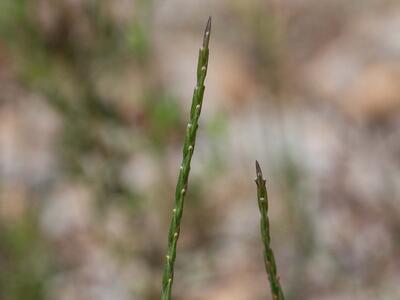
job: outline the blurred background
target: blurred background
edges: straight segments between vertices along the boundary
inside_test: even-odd
[[[213,15],[209,69],[202,115],[183,220],[173,293],[176,300],[226,300],[271,299],[267,278],[264,271],[258,223],[259,215],[256,199],[254,160],[260,160],[269,189],[272,242],[282,283],[288,299],[349,300],[400,299],[400,2],[393,0],[233,0],[227,1],[195,0],[0,0],[0,300],[56,299],[61,300],[151,300],[160,298],[161,278],[167,242],[167,234],[185,130],[195,78],[198,51],[207,17]]]

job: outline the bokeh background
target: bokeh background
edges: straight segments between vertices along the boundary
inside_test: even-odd
[[[0,0],[0,300],[98,300],[159,299],[168,228],[186,124],[194,84],[198,50],[208,16],[213,15],[210,62],[203,110],[186,203],[176,269],[174,298],[184,300],[226,300],[271,299],[266,275],[263,266],[254,179],[254,160],[259,159],[269,188],[272,241],[283,286],[289,299],[347,300],[400,299],[400,5],[398,0],[228,0],[222,1],[200,0]]]

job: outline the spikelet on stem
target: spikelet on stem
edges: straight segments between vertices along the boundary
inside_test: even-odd
[[[195,145],[197,129],[202,106],[204,92],[205,88],[204,84],[208,68],[209,48],[209,42],[211,30],[211,16],[207,23],[204,35],[202,47],[200,48],[197,69],[197,83],[193,95],[189,121],[184,142],[182,163],[180,167],[180,171],[176,188],[175,199],[175,205],[172,213],[172,217],[169,229],[168,240],[168,247],[164,269],[162,284],[162,289],[161,300],[170,300],[173,281],[174,279],[174,266],[176,255],[177,244],[180,233],[181,220],[183,212],[184,202],[188,184],[188,180],[190,169],[190,165]]]
[[[270,228],[268,214],[268,197],[266,187],[266,181],[263,177],[261,169],[259,164],[256,160],[256,177],[255,181],[257,186],[257,194],[258,204],[261,216],[260,221],[261,237],[264,247],[264,262],[270,285],[272,296],[274,300],[284,300],[284,295],[280,283],[276,265],[275,260],[274,254],[271,248]]]

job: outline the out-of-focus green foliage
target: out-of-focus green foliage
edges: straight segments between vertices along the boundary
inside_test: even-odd
[[[68,176],[69,180],[85,182],[96,193],[95,198],[101,213],[108,207],[117,204],[131,211],[144,196],[136,192],[134,186],[128,186],[121,179],[123,169],[138,147],[142,147],[144,139],[153,142],[146,146],[157,155],[181,126],[180,110],[174,97],[150,78],[144,88],[144,96],[132,99],[132,103],[140,103],[139,107],[127,106],[132,111],[127,114],[124,107],[119,106],[118,99],[111,99],[102,90],[98,83],[101,75],[105,73],[116,73],[128,64],[138,72],[149,73],[148,54],[151,48],[146,25],[146,15],[152,1],[136,2],[140,9],[132,19],[122,24],[108,14],[107,1],[83,1],[77,12],[63,1],[51,1],[45,2],[52,10],[54,21],[50,26],[42,21],[37,1],[19,0],[5,0],[0,2],[0,35],[17,75],[27,90],[42,94],[61,119],[61,128],[57,143],[60,173],[60,177]],[[30,208],[29,217],[14,225],[5,225],[0,228],[0,298],[10,300],[44,299],[46,279],[52,269],[49,262],[50,253],[54,250],[47,246],[40,229],[36,209]]]
[[[30,215],[16,223],[10,224],[2,224],[0,228],[0,263],[1,267],[0,278],[0,299],[20,300],[25,299],[29,300],[44,299],[46,290],[45,285],[52,271],[51,256],[48,248],[45,244],[39,232],[35,215]]]

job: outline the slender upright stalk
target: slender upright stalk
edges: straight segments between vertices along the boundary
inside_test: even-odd
[[[184,204],[185,196],[187,190],[191,159],[193,154],[196,138],[196,134],[198,127],[198,122],[201,112],[204,92],[205,88],[204,84],[208,66],[209,50],[208,46],[210,37],[211,27],[211,16],[207,23],[203,40],[203,44],[199,51],[197,71],[197,83],[193,93],[192,104],[190,114],[190,120],[188,124],[183,149],[183,157],[175,193],[175,205],[172,214],[172,218],[169,229],[168,242],[168,247],[164,269],[162,285],[162,291],[161,300],[171,300],[171,291],[174,278],[174,265],[176,257],[177,242],[180,234],[180,227]]]
[[[277,269],[273,252],[270,245],[271,241],[270,232],[270,228],[268,214],[268,197],[266,187],[266,181],[263,177],[261,169],[258,162],[256,160],[256,177],[255,181],[257,185],[257,195],[259,208],[261,216],[260,223],[261,235],[262,241],[264,245],[264,259],[265,267],[268,277],[270,284],[271,292],[274,300],[284,300],[284,295],[279,281],[279,277],[277,274]]]

